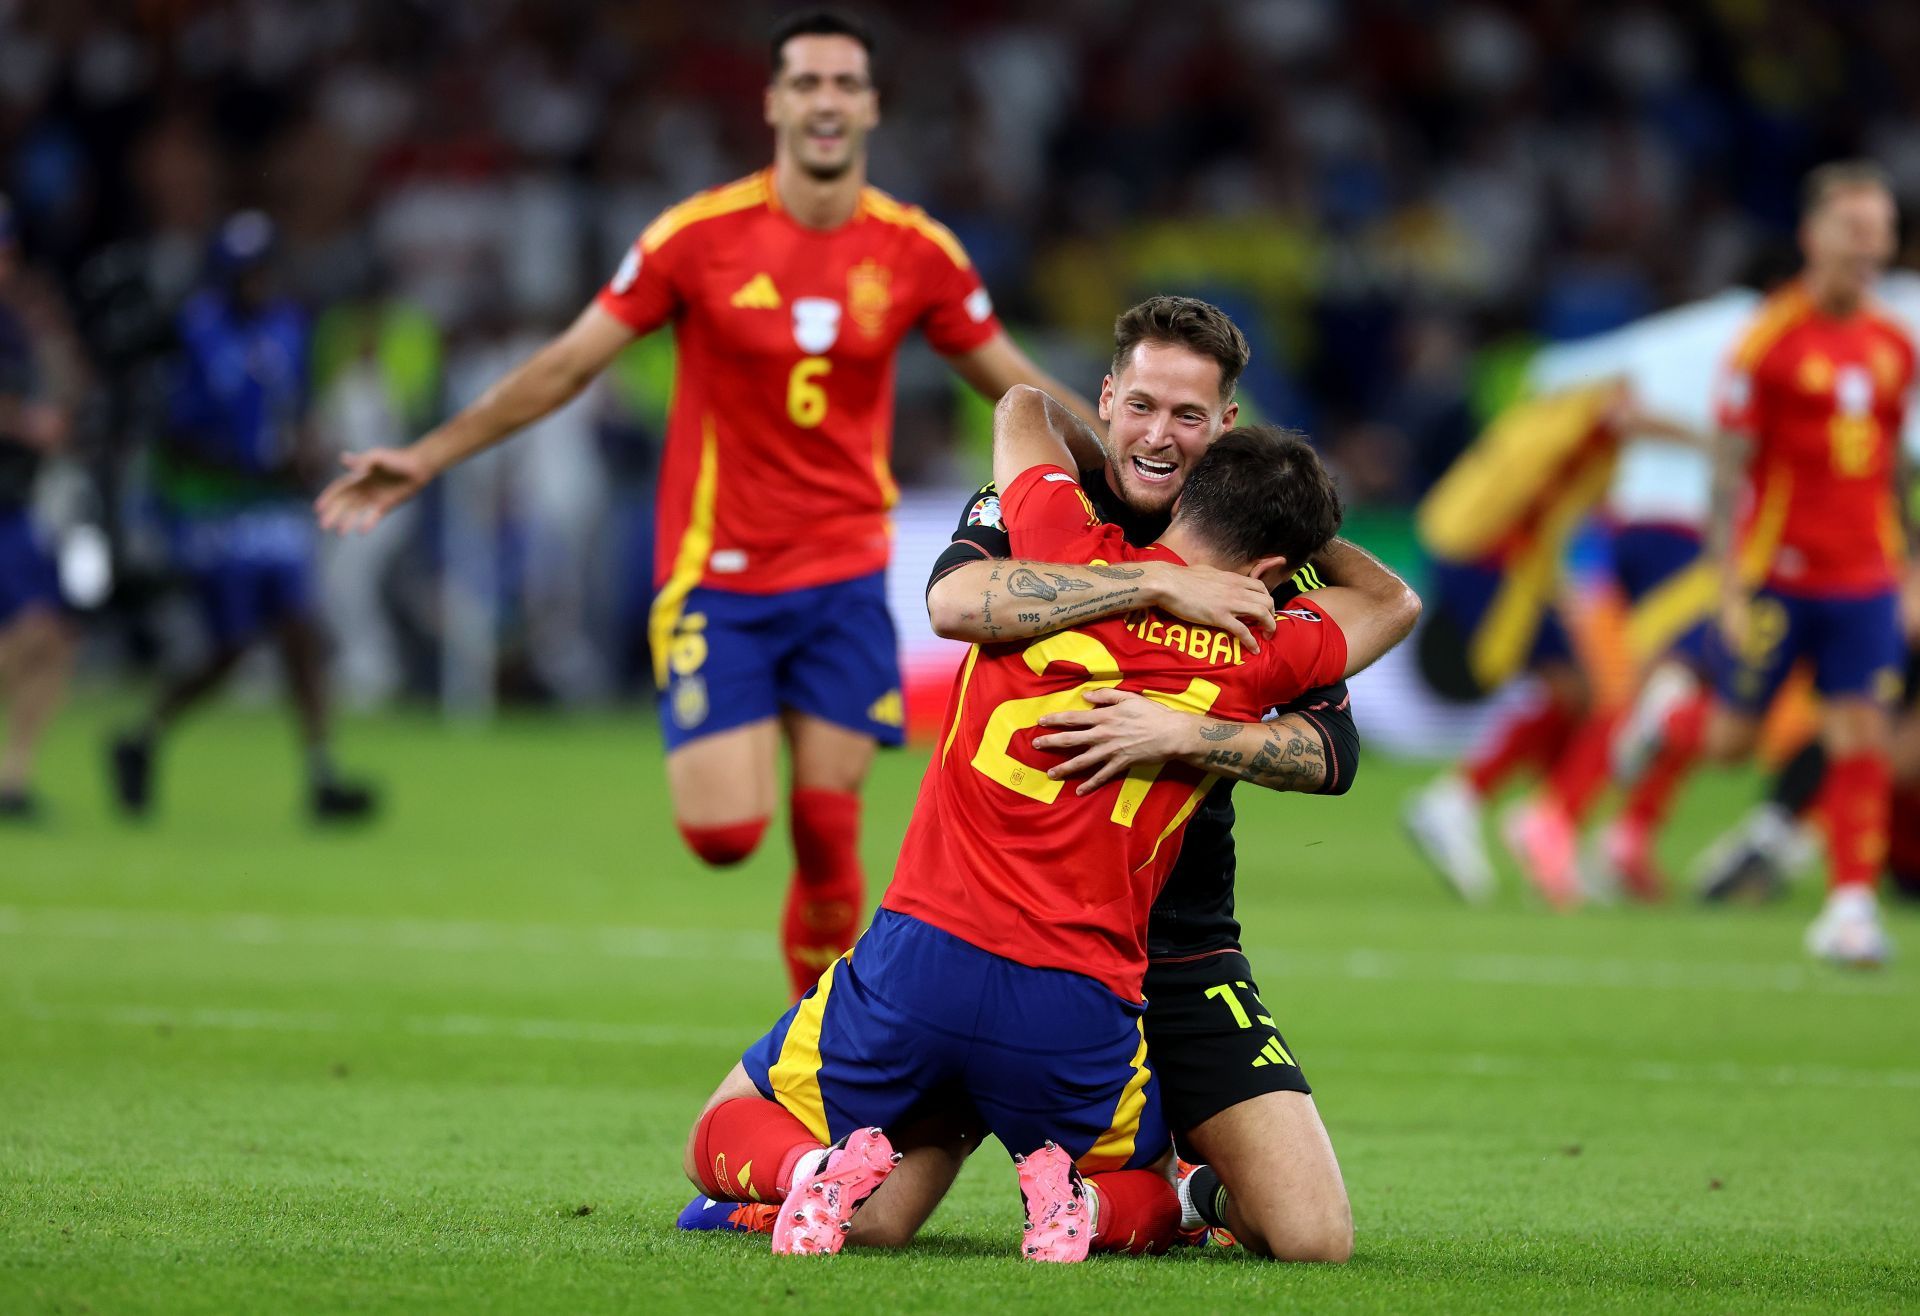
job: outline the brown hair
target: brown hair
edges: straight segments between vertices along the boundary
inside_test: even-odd
[[[1332,478],[1303,434],[1276,426],[1263,424],[1227,430],[1210,445],[1189,474],[1180,492],[1174,519],[1197,530],[1209,544],[1238,561],[1249,562],[1271,555],[1283,555],[1290,566],[1301,566],[1337,533],[1344,513]]]
[[[776,81],[784,67],[784,46],[795,37],[819,35],[847,36],[860,44],[871,62],[874,52],[873,38],[867,27],[851,14],[833,8],[819,8],[794,12],[781,19],[772,30],[770,37],[771,73]]]
[[[1238,380],[1250,358],[1250,349],[1243,334],[1223,310],[1205,301],[1185,296],[1163,295],[1153,297],[1123,312],[1115,321],[1115,350],[1111,370],[1117,377],[1130,361],[1134,348],[1146,341],[1181,346],[1217,362],[1220,370],[1220,395],[1223,400],[1231,398]]]
[[[1816,167],[1807,174],[1802,186],[1801,213],[1803,218],[1811,217],[1836,195],[1842,192],[1872,187],[1891,195],[1893,191],[1889,175],[1881,166],[1871,160],[1850,159],[1829,162]]]

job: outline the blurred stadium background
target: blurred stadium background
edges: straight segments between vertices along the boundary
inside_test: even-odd
[[[0,172],[38,321],[69,324],[88,373],[71,443],[31,490],[85,620],[80,682],[47,747],[47,826],[0,838],[0,1229],[0,1303],[16,1309],[608,1305],[640,1276],[680,1305],[731,1290],[781,1301],[781,1281],[710,1241],[673,1250],[683,1119],[780,997],[768,924],[784,874],[763,854],[715,908],[715,881],[676,849],[660,797],[646,640],[654,473],[672,360],[670,336],[650,338],[540,432],[462,470],[370,539],[322,545],[333,686],[352,710],[342,752],[390,786],[389,817],[345,838],[300,831],[280,787],[285,737],[274,715],[230,707],[182,739],[162,820],[140,832],[111,821],[99,764],[102,740],[158,668],[203,645],[152,509],[175,320],[225,216],[258,207],[279,226],[278,280],[316,316],[310,423],[334,452],[409,441],[468,400],[577,311],[663,206],[763,165],[766,4],[473,0],[0,0]],[[1839,0],[1458,4],[1407,0],[873,5],[883,110],[870,177],[956,230],[1023,345],[1062,379],[1096,388],[1118,309],[1153,291],[1192,292],[1229,308],[1255,347],[1242,392],[1258,415],[1308,429],[1343,482],[1353,536],[1421,583],[1411,508],[1518,386],[1532,353],[1716,291],[1791,244],[1800,178],[1823,159],[1877,159],[1920,229],[1920,7]],[[1513,899],[1477,913],[1446,905],[1386,823],[1418,769],[1391,761],[1459,745],[1486,711],[1434,698],[1401,654],[1354,686],[1372,758],[1352,799],[1277,804],[1243,844],[1273,859],[1242,903],[1251,943],[1267,947],[1353,1185],[1363,1252],[1346,1276],[1259,1280],[1344,1308],[1900,1306],[1914,1303],[1919,989],[1906,967],[1868,985],[1819,976],[1792,956],[1805,908],[1736,915],[1607,910],[1551,923]],[[936,715],[957,650],[926,631],[920,584],[987,461],[987,411],[913,340],[901,360],[894,466],[904,489],[891,585],[918,718]],[[888,1272],[889,1291],[922,1308],[1040,1294],[967,1270],[1008,1228],[1004,1186],[968,1176],[930,1263]],[[868,871],[886,874],[921,759],[889,759],[876,786]],[[1743,776],[1705,786],[1671,845],[1696,845],[1752,791]],[[1266,1300],[1209,1264],[1199,1306]],[[1177,1302],[1197,1280],[1160,1270],[1140,1292]],[[265,661],[242,679],[242,706],[277,688]],[[111,545],[111,587],[93,570],[92,527]]]

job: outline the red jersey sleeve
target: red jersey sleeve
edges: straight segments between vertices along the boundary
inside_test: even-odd
[[[1091,534],[1103,525],[1075,475],[1056,465],[1043,465],[1024,470],[1001,496],[1001,512],[1014,556],[1062,561],[1065,545],[1073,544],[1083,552]]]
[[[683,304],[678,273],[687,258],[685,249],[692,235],[684,230],[652,245],[647,241],[650,229],[635,240],[612,277],[596,296],[596,303],[643,337],[673,320]]]
[[[1348,648],[1344,633],[1333,619],[1309,599],[1301,596],[1277,613],[1275,635],[1263,641],[1260,658],[1265,663],[1263,696],[1272,704],[1285,704],[1309,689],[1343,680]]]
[[[949,231],[929,220],[926,228],[930,239],[924,244],[926,276],[931,295],[919,323],[931,347],[944,356],[968,353],[986,344],[1002,330],[989,295],[977,271],[958,242]]]

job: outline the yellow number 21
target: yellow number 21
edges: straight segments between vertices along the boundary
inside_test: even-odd
[[[1059,662],[1083,667],[1090,679],[1068,690],[1004,701],[992,711],[972,766],[991,779],[1043,804],[1056,801],[1065,783],[1048,777],[1045,770],[1020,761],[1008,752],[1013,738],[1019,731],[1035,727],[1044,715],[1084,707],[1086,692],[1119,686],[1122,673],[1108,649],[1097,638],[1070,629],[1037,640],[1026,648],[1022,657],[1037,676]],[[1132,827],[1139,806],[1162,768],[1159,763],[1132,768],[1122,786],[1110,817],[1116,824]],[[1148,691],[1144,696],[1169,707],[1200,713],[1208,711],[1222,692],[1216,684],[1196,677],[1180,694]]]

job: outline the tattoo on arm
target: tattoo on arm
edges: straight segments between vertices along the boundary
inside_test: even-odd
[[[1316,738],[1303,735],[1291,727],[1276,724],[1267,728],[1265,740],[1246,766],[1246,779],[1270,788],[1297,789],[1304,785],[1316,790],[1325,780],[1326,767],[1323,748]]]
[[[1093,564],[1087,568],[1092,573],[1109,579],[1124,580],[1139,579],[1144,573],[1143,569],[1119,567],[1110,565]]]
[[[1058,591],[1043,581],[1037,573],[1027,568],[1019,568],[1013,573],[1009,583],[1009,591],[1016,596],[1036,598],[1051,602],[1058,597]]]
[[[1026,624],[1039,624],[1042,619],[1041,614],[1037,613],[1023,613],[1017,614],[1019,622]]]
[[[1093,588],[1091,582],[1048,571],[1045,581],[1036,572],[1028,568],[1020,568],[1015,570],[1009,581],[1009,590],[1013,595],[1034,598],[1052,602],[1062,593],[1088,590]]]
[[[1199,761],[1200,766],[1270,789],[1308,793],[1318,792],[1326,783],[1327,773],[1324,748],[1318,737],[1283,721],[1260,725],[1209,720],[1203,721],[1199,733],[1202,739],[1220,746],[1207,751]],[[1229,747],[1228,741],[1243,744],[1249,741],[1257,743],[1250,753],[1243,748]]]

